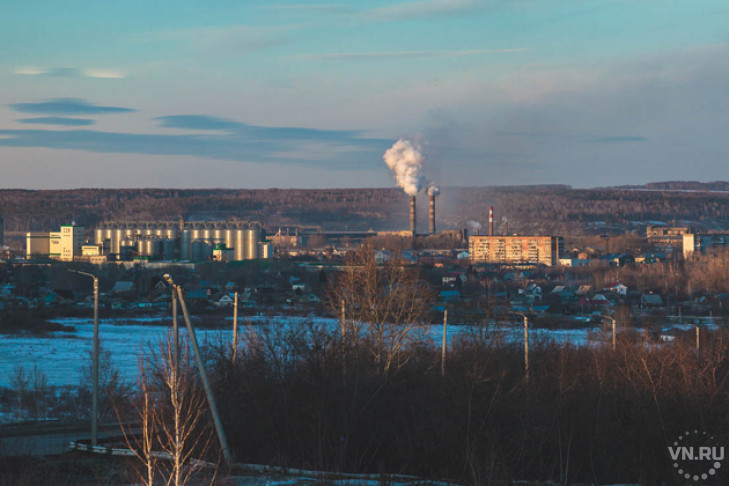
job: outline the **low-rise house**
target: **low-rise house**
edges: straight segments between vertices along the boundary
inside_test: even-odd
[[[609,264],[613,266],[619,267],[623,267],[627,265],[631,265],[635,263],[635,258],[631,255],[624,253],[619,254],[613,254],[609,256]]]
[[[664,305],[663,301],[660,295],[652,293],[647,294],[641,294],[641,307],[659,307]]]
[[[591,291],[592,288],[591,285],[580,285],[575,294],[579,296],[584,296],[588,295]]]
[[[110,292],[113,294],[117,294],[132,293],[134,286],[132,281],[116,281]]]
[[[234,294],[232,294],[226,293],[219,297],[213,304],[217,307],[226,307],[233,306],[235,303],[235,299]]]
[[[602,294],[596,294],[591,297],[584,296],[579,300],[578,304],[580,305],[597,306],[604,307],[610,304],[609,300]]]
[[[620,283],[610,283],[603,288],[603,291],[610,292],[618,295],[623,297],[627,296],[628,291],[628,287]]]

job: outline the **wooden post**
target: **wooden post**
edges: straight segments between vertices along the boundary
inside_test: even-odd
[[[613,351],[616,351],[616,321],[613,317],[612,320],[612,347]]]
[[[697,352],[700,352],[700,329],[698,324],[697,323],[695,331],[696,333],[696,348]]]
[[[237,341],[238,319],[238,294],[237,290],[234,294],[233,324],[233,331],[232,354],[232,362],[234,363],[236,358],[237,352]]]
[[[345,337],[345,324],[346,320],[345,309],[345,301],[343,298],[341,301],[341,307],[340,328],[341,342],[344,343]]]
[[[447,334],[447,310],[448,309],[444,310],[443,323],[442,345],[441,368],[441,372],[442,376],[445,376],[445,366],[447,346],[446,336]]]

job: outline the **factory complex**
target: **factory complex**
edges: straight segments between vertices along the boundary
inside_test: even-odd
[[[273,257],[273,245],[263,240],[264,231],[258,222],[238,221],[233,222],[203,221],[188,222],[182,221],[123,221],[102,223],[91,231],[92,241],[85,242],[86,228],[73,225],[62,226],[60,232],[43,233],[31,232],[26,234],[26,258],[49,258],[64,261],[88,261],[92,263],[103,263],[109,261],[151,260],[217,261],[228,262]]]

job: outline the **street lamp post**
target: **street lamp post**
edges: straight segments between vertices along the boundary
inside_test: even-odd
[[[89,273],[76,270],[69,270],[70,272],[82,275],[87,276],[93,279],[94,311],[93,344],[92,389],[91,440],[92,446],[97,446],[98,414],[99,375],[99,341],[98,318],[98,296],[99,294],[98,279],[95,275]]]

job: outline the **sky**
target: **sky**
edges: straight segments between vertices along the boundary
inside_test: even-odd
[[[381,156],[401,137],[420,145],[427,178],[447,187],[549,183],[588,187],[670,180],[729,180],[729,4],[724,0],[539,0],[293,1],[165,0],[109,2],[94,0],[5,0],[0,3],[0,188],[161,187],[219,188],[260,188],[391,187],[395,182]]]

